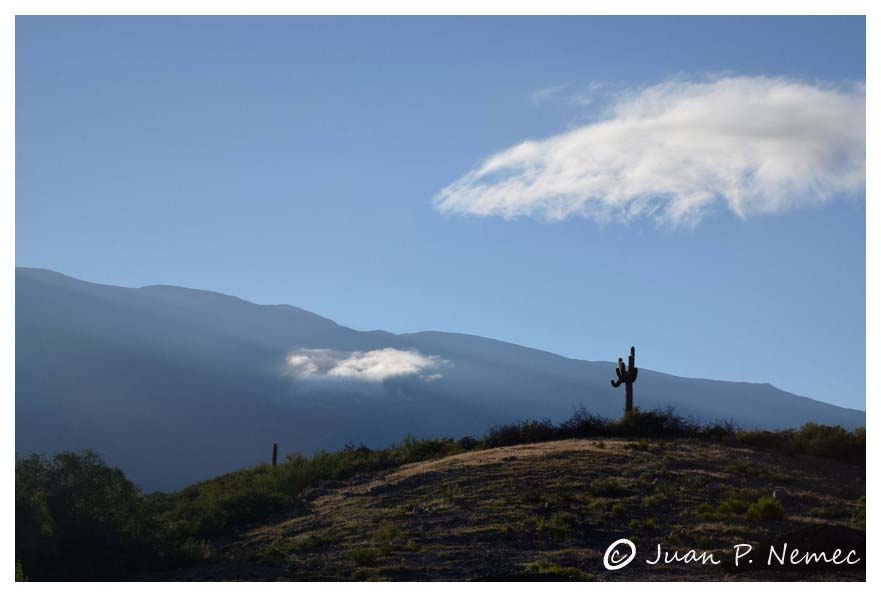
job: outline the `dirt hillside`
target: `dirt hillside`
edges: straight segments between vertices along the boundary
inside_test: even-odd
[[[312,490],[290,512],[263,525],[241,531],[217,548],[216,560],[210,565],[172,575],[176,578],[200,580],[627,580],[865,579],[863,531],[859,530],[860,498],[865,495],[865,468],[824,459],[776,454],[730,445],[700,441],[632,441],[608,439],[559,441],[477,451],[421,463]],[[778,544],[808,550],[856,549],[861,564],[767,566],[767,547]],[[628,538],[638,547],[634,562],[618,571],[607,571],[602,562],[607,546],[621,538]],[[666,553],[711,552],[719,564],[689,562],[649,565],[644,560],[656,560],[658,543]],[[753,544],[754,565],[733,566],[733,545]]]

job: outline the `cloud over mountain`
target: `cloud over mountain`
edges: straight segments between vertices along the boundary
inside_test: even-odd
[[[649,217],[666,224],[694,224],[720,204],[741,217],[782,211],[863,191],[865,183],[865,85],[859,84],[837,86],[766,77],[729,77],[702,81],[669,81],[619,96],[603,119],[550,138],[523,142],[486,158],[480,165],[440,191],[434,198],[436,210],[447,213],[514,218],[526,216],[557,220],[578,216],[601,220]]]
[[[392,348],[384,348],[375,350],[350,352],[321,349],[300,350],[289,354],[286,359],[289,373],[300,379],[335,379],[379,383],[391,378],[417,375],[428,381],[436,379],[442,374],[434,372],[442,363],[442,359],[432,356],[426,356],[415,350],[403,350]]]

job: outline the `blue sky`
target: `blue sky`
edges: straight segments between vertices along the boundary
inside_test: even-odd
[[[865,196],[854,161],[861,148],[851,109],[866,75],[864,18],[361,18],[18,18],[16,24],[16,262],[22,266],[45,267],[91,281],[131,286],[164,283],[216,290],[261,303],[292,303],[358,329],[459,331],[506,340],[577,358],[612,360],[636,343],[641,366],[686,376],[763,382],[835,404],[865,408],[864,352],[865,348]],[[782,140],[749,136],[768,119]],[[756,101],[742,112],[724,107],[748,95]],[[780,119],[767,107],[780,99]]]

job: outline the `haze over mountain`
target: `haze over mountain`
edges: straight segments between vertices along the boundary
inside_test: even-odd
[[[278,440],[282,452],[338,448],[347,443],[383,446],[409,433],[419,436],[479,435],[492,425],[530,418],[565,419],[578,405],[603,416],[620,416],[624,393],[609,386],[614,363],[582,361],[477,336],[432,331],[407,334],[352,330],[311,312],[287,305],[258,305],[219,293],[169,286],[126,288],[84,282],[48,270],[16,268],[16,450],[22,453],[92,448],[148,490],[169,489],[268,459],[272,442]],[[677,377],[641,368],[634,399],[642,409],[674,407],[677,413],[703,420],[731,419],[744,428],[778,428],[798,426],[809,421],[853,427],[865,425],[865,413],[798,396],[763,383],[739,383]],[[640,365],[638,339],[622,339],[622,353],[634,340]]]

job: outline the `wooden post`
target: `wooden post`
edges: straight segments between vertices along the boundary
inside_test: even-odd
[[[272,453],[272,466],[275,467],[277,466],[277,464],[278,444],[274,442],[273,444]]]

